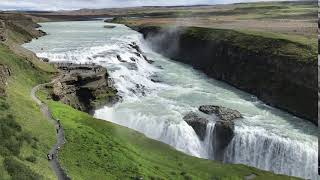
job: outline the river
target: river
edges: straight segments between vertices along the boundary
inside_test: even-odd
[[[318,179],[317,170],[318,148],[317,127],[310,123],[280,110],[268,106],[254,96],[234,88],[224,83],[210,78],[189,66],[171,60],[153,52],[143,40],[142,35],[122,25],[118,25],[114,28],[104,28],[105,22],[98,21],[64,22],[41,23],[42,29],[49,34],[24,45],[28,49],[34,52],[40,57],[48,58],[52,62],[95,63],[107,68],[110,75],[123,100],[112,107],[104,107],[95,111],[95,117],[116,123],[134,129],[143,133],[148,137],[162,141],[185,153],[202,158],[212,159],[212,147],[210,140],[215,120],[213,117],[209,117],[210,121],[205,140],[201,141],[192,128],[183,120],[183,116],[191,111],[197,111],[198,106],[209,104],[219,105],[238,110],[243,114],[244,118],[236,121],[235,130],[235,136],[227,148],[224,159],[228,163],[240,163],[279,173],[312,179]],[[137,55],[135,49],[130,46],[133,41],[140,47],[148,59],[153,60],[153,64],[148,63],[144,58]],[[117,55],[126,62],[119,62]]]

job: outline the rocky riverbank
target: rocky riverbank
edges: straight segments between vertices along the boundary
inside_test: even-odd
[[[164,28],[157,26],[136,26],[132,28],[140,32],[155,50],[177,61],[192,65],[193,67],[202,71],[209,76],[222,81],[254,95],[269,105],[285,110],[295,115],[306,119],[315,124],[318,124],[317,107],[318,102],[317,75],[317,53],[315,48],[302,44],[283,39],[272,38],[242,33],[231,30],[224,30],[192,27]]]
[[[54,100],[58,100],[75,108],[76,109],[86,112],[90,112],[104,105],[108,104],[112,104],[121,99],[117,94],[117,90],[113,87],[113,83],[106,69],[100,66],[92,64],[88,64],[82,65],[67,63],[63,63],[59,64],[55,64],[60,71],[60,75],[56,79],[53,85],[53,91],[52,96]]]
[[[0,42],[3,41],[3,42],[10,41],[6,43],[8,44],[17,43],[22,44],[30,41],[34,38],[37,38],[46,35],[44,31],[36,29],[40,27],[40,25],[34,22],[30,16],[26,16],[21,14],[12,14],[0,13]],[[11,37],[16,37],[14,38],[9,38]]]

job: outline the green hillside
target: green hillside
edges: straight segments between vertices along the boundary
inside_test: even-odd
[[[32,64],[23,57],[14,54],[7,46],[0,44],[0,64],[8,66],[11,70],[11,75],[8,79],[8,84],[6,87],[6,96],[0,97],[0,171],[0,179],[55,179],[55,176],[46,158],[47,153],[55,141],[55,133],[53,125],[48,122],[48,120],[43,117],[38,107],[33,101],[29,95],[32,87],[43,82],[49,81],[50,77],[50,74],[40,69]]]

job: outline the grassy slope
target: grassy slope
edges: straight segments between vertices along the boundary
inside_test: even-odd
[[[45,179],[55,179],[55,175],[53,173],[49,164],[46,159],[46,154],[55,141],[55,133],[53,125],[49,123],[42,115],[37,105],[33,101],[30,96],[31,88],[35,85],[44,82],[49,81],[49,74],[44,71],[32,66],[32,64],[23,57],[14,54],[7,46],[0,44],[0,63],[8,65],[12,71],[12,75],[9,79],[7,89],[7,97],[2,98],[1,104],[5,103],[10,107],[2,110],[0,115],[11,114],[14,116],[17,123],[21,126],[23,131],[29,134],[39,142],[34,142],[36,145],[29,144],[24,142],[19,155],[13,159],[16,159],[24,165],[28,167],[34,172],[41,176],[45,176]],[[0,163],[0,175],[4,175],[4,177],[9,177],[2,163]],[[36,157],[36,162],[34,163],[27,161],[26,158],[31,156]],[[4,159],[4,155],[0,155],[0,159]],[[45,67],[49,65],[44,65],[41,67]],[[47,67],[46,69],[51,69],[51,67]]]
[[[96,119],[85,113],[81,112],[61,103],[48,100],[48,95],[49,89],[41,91],[37,94],[40,98],[48,103],[53,112],[54,117],[60,119],[65,129],[67,143],[62,150],[59,158],[71,177],[75,179],[134,179],[140,177],[147,179],[236,179],[240,179],[253,173],[258,175],[257,179],[291,179],[284,176],[276,176],[271,173],[242,165],[223,165],[218,162],[201,159],[189,156],[182,153],[163,143],[150,139],[135,131],[106,121]]]
[[[143,135],[133,130],[104,121],[93,118],[87,114],[78,111],[58,102],[49,101],[49,106],[53,111],[53,115],[61,120],[65,128],[67,143],[65,147],[61,152],[61,159],[63,164],[74,179],[125,179],[141,177],[148,179],[156,178],[171,179],[240,179],[253,173],[258,175],[257,179],[287,179],[287,177],[281,176],[275,176],[268,172],[264,172],[259,170],[241,165],[223,165],[217,162],[200,159],[186,155],[175,150],[169,146],[157,141],[147,138]]]
[[[212,40],[216,41],[227,42],[239,48],[254,52],[262,52],[270,55],[281,56],[292,59],[305,62],[317,62],[317,44],[310,46],[301,42],[289,40],[279,34],[271,34],[254,32],[248,33],[238,32],[240,31],[228,30],[215,29],[203,28],[191,27],[186,29],[185,35],[194,37],[205,40]]]

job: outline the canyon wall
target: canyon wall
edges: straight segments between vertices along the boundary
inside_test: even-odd
[[[230,30],[213,29],[192,27],[163,28],[156,26],[131,27],[141,33],[153,49],[162,54],[177,61],[192,65],[193,67],[202,71],[211,77],[225,82],[239,89],[255,95],[261,100],[270,105],[289,112],[295,115],[306,119],[315,124],[318,124],[318,110],[317,106],[318,102],[317,69],[317,53],[316,48],[284,39],[279,39],[248,34]]]

